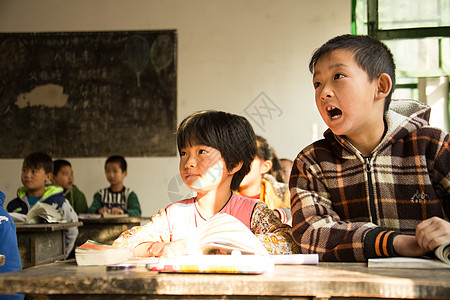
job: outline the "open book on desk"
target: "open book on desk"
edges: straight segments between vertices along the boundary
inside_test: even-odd
[[[406,268],[427,269],[450,268],[450,241],[438,247],[434,252],[434,253],[437,258],[417,257],[419,258],[411,257],[401,257],[379,258],[368,259],[368,267],[379,268]]]
[[[224,273],[247,274],[260,274],[272,271],[275,264],[311,264],[316,265],[318,262],[318,254],[270,255],[257,237],[240,221],[231,215],[225,214],[218,214],[210,219],[197,229],[195,233],[187,241],[187,256],[169,257],[167,258],[163,257],[159,259],[158,263],[148,264],[147,269],[155,271],[164,272],[187,273]]]
[[[51,204],[44,203],[37,201],[31,208],[26,215],[24,214],[11,212],[10,215],[16,223],[34,224],[43,223],[65,223],[68,221],[64,217],[62,211],[57,209],[57,203]]]
[[[187,254],[192,255],[227,254],[231,254],[233,251],[237,251],[242,254],[268,255],[268,251],[264,247],[259,240],[243,223],[233,216],[226,214],[218,214],[206,221],[202,226],[198,227],[194,234],[187,241]]]
[[[186,272],[209,273],[234,273],[259,274],[272,269],[274,264],[318,264],[318,254],[270,255],[258,238],[239,220],[229,214],[218,214],[210,219],[197,229],[192,236],[188,238],[186,248],[188,255],[176,257],[163,257],[146,265],[150,270],[157,270],[161,272]],[[111,270],[131,267],[137,264],[142,264],[142,260],[137,260],[119,252],[121,248],[108,245],[103,245],[92,241],[88,241],[74,251],[78,265],[95,264],[104,264],[108,265],[117,264],[122,265],[110,266]],[[115,257],[121,261],[114,262],[104,260],[103,256]],[[210,255],[212,254],[223,254],[221,255]]]
[[[258,238],[240,221],[236,218],[227,214],[218,214],[210,219],[197,229],[194,235],[187,241],[187,250],[188,254],[193,255],[226,254],[232,254],[234,251],[240,254],[250,254],[267,256],[269,253]],[[272,255],[270,256],[275,264],[307,264],[318,265],[318,254],[292,254],[290,255]]]

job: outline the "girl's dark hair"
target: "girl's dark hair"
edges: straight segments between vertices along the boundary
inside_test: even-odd
[[[179,153],[187,144],[191,145],[195,143],[208,146],[219,150],[228,170],[231,170],[242,161],[242,167],[234,175],[231,184],[231,190],[238,190],[241,182],[245,175],[249,173],[252,162],[255,156],[256,148],[255,134],[251,125],[245,117],[220,111],[210,110],[196,112],[185,118],[178,127],[177,134],[177,145]]]
[[[257,149],[256,156],[263,161],[271,160],[272,164],[272,168],[267,172],[274,177],[279,182],[284,182],[283,174],[283,170],[280,161],[273,148],[269,144],[267,140],[263,137],[258,135],[256,137]]]
[[[53,175],[57,176],[58,173],[62,167],[67,166],[71,167],[71,163],[66,160],[61,159],[53,161]]]
[[[395,65],[392,53],[387,46],[376,38],[366,35],[355,35],[345,34],[333,38],[329,40],[314,52],[309,64],[309,69],[312,74],[314,72],[314,68],[318,60],[323,56],[330,53],[335,50],[340,49],[344,49],[353,52],[355,61],[368,75],[370,80],[372,81],[383,73],[385,73],[389,75],[392,81],[392,88],[385,101],[384,111],[386,112],[389,108],[392,94],[395,88],[396,79],[395,74]]]
[[[105,170],[108,163],[118,163],[122,172],[128,171],[127,170],[127,163],[124,157],[119,155],[115,155],[108,157],[105,163]]]
[[[45,171],[46,174],[51,173],[52,173],[53,169],[53,164],[52,159],[48,154],[40,152],[35,152],[30,154],[25,158],[23,163],[23,167],[30,168],[34,168],[38,169],[42,167]]]

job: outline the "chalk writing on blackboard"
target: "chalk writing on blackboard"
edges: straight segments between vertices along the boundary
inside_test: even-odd
[[[121,154],[128,157],[171,156],[176,154],[175,136],[176,126],[176,59],[177,43],[175,30],[149,31],[79,32],[37,33],[0,33],[0,117],[2,121],[0,128],[1,158],[21,158],[34,151],[44,151],[55,157],[103,157],[115,154]]]

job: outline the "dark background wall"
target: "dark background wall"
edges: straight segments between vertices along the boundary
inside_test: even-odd
[[[0,34],[0,116],[3,125],[0,129],[1,158],[22,158],[31,152],[38,150],[46,152],[55,157],[98,157],[120,154],[128,157],[171,156],[176,154],[175,137],[176,121],[176,32],[172,30],[157,31],[129,31],[30,33],[16,34],[12,33]]]

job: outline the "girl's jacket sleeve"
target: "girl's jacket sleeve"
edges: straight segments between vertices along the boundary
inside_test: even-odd
[[[297,247],[292,238],[290,226],[281,222],[281,221],[265,203],[260,202],[255,205],[251,220],[251,230],[262,243],[269,253],[273,255],[289,254],[298,253]]]
[[[158,213],[152,216],[150,221],[144,225],[140,226],[136,226],[122,233],[113,243],[114,246],[127,246],[131,248],[134,248],[140,244],[146,242],[170,242],[170,233],[168,224],[167,215],[165,209],[161,209]]]

